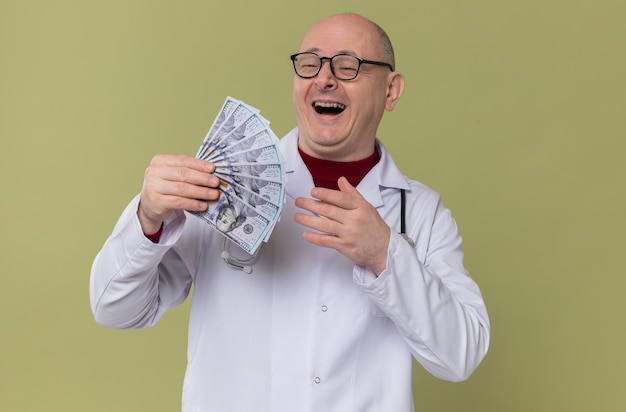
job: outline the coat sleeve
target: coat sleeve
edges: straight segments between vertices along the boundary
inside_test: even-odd
[[[435,377],[451,381],[461,381],[467,379],[479,365],[489,348],[490,326],[484,302],[479,288],[464,268],[461,241],[456,224],[448,209],[443,206],[437,194],[433,207],[428,208],[420,207],[419,223],[410,235],[417,242],[413,248],[398,234],[393,234],[389,244],[387,269],[377,278],[368,268],[355,267],[354,279],[373,300],[376,304],[395,324],[416,360]],[[432,211],[424,214],[423,209]]]
[[[138,195],[128,206],[119,219],[111,235],[107,240],[93,262],[90,277],[90,304],[96,321],[103,326],[122,329],[147,327],[154,325],[166,310],[184,301],[190,290],[192,279],[183,262],[172,247],[181,235],[186,217],[183,212],[175,212],[165,223],[159,244],[154,244],[144,236],[136,214],[139,201]]]

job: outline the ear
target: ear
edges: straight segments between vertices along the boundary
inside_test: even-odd
[[[388,111],[392,111],[400,98],[403,92],[404,88],[404,76],[399,72],[394,72],[390,73],[391,77],[387,89],[385,109]]]

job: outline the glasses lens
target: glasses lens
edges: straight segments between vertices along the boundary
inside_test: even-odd
[[[352,56],[346,55],[336,55],[332,60],[332,65],[334,72],[335,76],[340,79],[347,80],[353,79],[357,76],[359,68],[359,60]]]
[[[306,77],[312,77],[316,76],[320,69],[321,59],[316,55],[312,53],[302,53],[304,54],[297,55],[294,60],[294,65],[296,72],[299,76]]]

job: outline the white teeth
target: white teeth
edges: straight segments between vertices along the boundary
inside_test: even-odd
[[[341,104],[332,102],[315,102],[315,106],[318,107],[328,108],[343,109],[341,110],[345,109],[345,106]]]

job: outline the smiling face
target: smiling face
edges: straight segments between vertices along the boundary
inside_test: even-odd
[[[362,64],[358,75],[353,81],[338,80],[332,74],[328,60],[324,60],[320,73],[315,78],[305,79],[294,76],[293,100],[299,129],[299,146],[305,153],[318,158],[337,161],[352,161],[366,158],[374,152],[376,132],[385,110],[393,109],[403,90],[404,80],[400,73],[391,71],[385,66]],[[341,14],[332,16],[314,25],[306,34],[300,46],[299,52],[314,52],[322,57],[330,57],[342,53],[351,54],[365,59],[393,63],[385,52],[383,43],[375,25],[363,17],[353,14]]]

